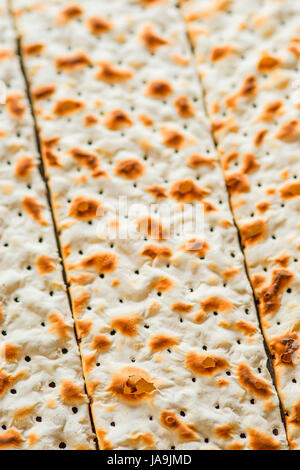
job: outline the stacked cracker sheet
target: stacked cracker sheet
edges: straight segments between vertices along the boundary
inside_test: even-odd
[[[252,284],[255,291],[264,333],[273,357],[277,384],[286,417],[287,429],[291,448],[300,448],[300,437],[299,328],[299,261],[300,157],[299,153],[300,131],[299,111],[300,107],[300,87],[299,64],[300,50],[299,1],[222,1],[190,0],[181,2],[182,10],[194,49],[199,73],[204,85],[207,108],[225,175],[235,218],[240,231]]]
[[[0,449],[93,449],[94,445],[86,396],[84,390],[79,353],[74,334],[72,317],[64,286],[44,183],[38,170],[39,160],[35,146],[33,122],[26,97],[23,79],[16,56],[14,31],[4,1],[0,1],[0,77],[4,100],[0,106],[0,158],[1,162],[0,179],[0,326]]]
[[[46,170],[69,283],[87,390],[92,403],[92,416],[101,449],[287,449],[287,444],[276,393],[266,365],[267,360],[251,290],[230,209],[224,181],[202,102],[202,94],[185,34],[185,27],[174,1],[126,0],[47,1],[15,0],[11,2],[14,12],[39,130]],[[202,208],[204,212],[204,231],[194,224],[194,217]],[[180,223],[184,214],[184,231]]]

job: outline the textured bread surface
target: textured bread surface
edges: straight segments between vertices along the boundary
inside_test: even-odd
[[[207,108],[226,179],[235,219],[240,231],[248,268],[257,300],[264,333],[273,357],[278,390],[283,404],[291,448],[300,448],[300,406],[299,307],[299,262],[300,156],[299,152],[300,134],[300,87],[299,64],[300,50],[299,1],[275,1],[267,0],[246,2],[242,0],[224,1],[182,0],[180,4],[194,50],[199,75],[203,84]]]
[[[101,449],[286,449],[287,445],[276,393],[266,365],[267,359],[257,319],[251,288],[244,269],[244,261],[229,206],[227,193],[202,101],[202,93],[185,34],[185,26],[174,1],[143,0],[81,1],[57,1],[13,0],[13,6],[42,145],[43,155],[69,283],[88,393],[92,403],[92,414]],[[189,210],[204,207],[205,233],[193,232],[191,213],[185,223],[190,229],[189,235],[176,237],[184,203],[189,203]],[[115,211],[119,198],[126,197],[129,204],[144,204],[143,213],[117,216]],[[147,212],[154,203],[159,211],[164,202],[171,211],[172,230],[169,234],[168,215]],[[129,240],[112,236],[116,228],[131,234]]]
[[[93,449],[94,445],[89,414],[88,401],[84,388],[79,353],[74,333],[72,316],[64,286],[59,258],[44,184],[38,169],[39,159],[35,143],[33,122],[26,96],[23,78],[16,54],[14,29],[9,17],[5,2],[0,0],[0,79],[6,86],[7,95],[0,107],[0,314],[0,449],[28,449],[37,450],[66,448],[71,449]]]

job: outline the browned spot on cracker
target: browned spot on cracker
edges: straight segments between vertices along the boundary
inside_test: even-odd
[[[207,354],[203,355],[199,354],[195,351],[191,351],[186,354],[185,364],[187,368],[191,371],[196,374],[201,375],[213,376],[217,372],[229,366],[228,361],[221,357],[215,355],[211,355]]]
[[[140,232],[151,237],[152,238],[159,241],[167,239],[169,235],[169,233],[168,229],[165,229],[160,222],[152,217],[146,217],[146,216],[138,219],[137,223],[137,227]]]
[[[34,162],[32,157],[30,156],[23,156],[18,159],[15,166],[15,175],[20,178],[25,179],[29,176],[31,172],[34,167]]]
[[[195,183],[190,179],[182,180],[175,182],[172,186],[170,190],[170,196],[174,199],[180,202],[193,202],[200,201],[209,194],[207,191],[201,188]]]
[[[169,42],[154,32],[152,26],[146,26],[143,30],[139,38],[143,43],[148,50],[152,53],[154,53],[161,47],[169,44]]]
[[[180,421],[180,420],[173,411],[169,410],[163,410],[160,415],[160,421],[162,425],[166,428],[170,430],[175,431],[180,441],[185,442],[191,441],[195,441],[199,440],[196,434],[191,427],[187,425]]]
[[[153,260],[157,258],[168,258],[172,256],[172,252],[170,248],[167,246],[150,245],[146,245],[143,249],[140,256],[144,256],[149,258]]]
[[[114,170],[116,175],[123,178],[131,180],[135,180],[143,175],[145,171],[145,167],[140,161],[136,159],[131,158],[129,159],[123,160],[116,165],[115,170]]]
[[[264,109],[263,112],[260,117],[261,120],[267,122],[271,122],[275,117],[275,116],[280,114],[280,111],[283,105],[283,102],[278,100],[277,100],[267,104]]]
[[[103,123],[110,130],[115,131],[125,129],[131,127],[133,124],[133,122],[128,114],[124,111],[120,109],[116,109],[116,110],[110,112],[105,115]]]
[[[51,84],[49,85],[43,85],[36,88],[32,91],[32,95],[34,100],[37,101],[50,98],[55,92],[56,90],[56,86]]]
[[[289,183],[284,186],[281,188],[280,189],[280,195],[282,199],[292,199],[300,196],[300,182],[297,182],[293,183]]]
[[[150,338],[149,345],[149,347],[153,353],[154,352],[161,351],[172,347],[173,346],[178,345],[178,340],[175,338],[171,336],[163,334],[158,334]]]
[[[242,320],[241,320],[236,322],[235,327],[238,331],[242,332],[243,334],[249,336],[253,336],[257,331],[257,327],[250,323]]]
[[[262,202],[258,203],[256,207],[258,211],[260,214],[264,214],[270,207],[270,203],[267,201],[260,201]]]
[[[50,332],[55,334],[61,339],[68,339],[70,335],[71,327],[65,323],[64,318],[60,315],[56,313],[51,313],[48,315],[49,325],[49,330]]]
[[[17,118],[19,119],[24,117],[25,111],[25,107],[22,103],[23,97],[23,95],[18,93],[13,93],[15,94],[8,94],[6,98],[6,104],[8,111],[12,117]]]
[[[182,314],[184,314],[188,313],[192,310],[193,306],[192,304],[187,304],[183,302],[174,302],[171,307],[172,311]]]
[[[204,240],[193,238],[195,239],[191,239],[184,244],[181,248],[186,252],[189,253],[194,254],[201,258],[205,257],[206,254],[210,247],[208,243]]]
[[[283,141],[289,142],[290,141],[296,140],[297,135],[298,136],[297,140],[299,140],[299,124],[300,124],[298,120],[295,119],[288,122],[282,126],[276,136],[278,140],[279,139]]]
[[[45,226],[47,223],[44,219],[42,215],[42,209],[40,205],[36,199],[32,196],[25,196],[23,199],[22,204],[25,211],[36,221],[41,225]]]
[[[300,401],[296,403],[294,407],[294,413],[288,420],[288,422],[299,428],[300,426]]]
[[[98,210],[100,206],[100,204],[97,200],[85,197],[86,196],[77,196],[73,201],[70,207],[69,214],[70,216],[79,220],[89,220],[96,217],[100,215]]]
[[[67,23],[72,20],[75,19],[79,18],[83,13],[83,11],[81,7],[75,4],[70,4],[72,5],[69,5],[59,12],[58,21],[62,24]]]
[[[168,197],[166,193],[166,189],[163,187],[158,185],[154,185],[146,189],[146,191],[150,193],[151,195],[157,199],[164,199]]]
[[[189,118],[194,116],[195,112],[194,108],[191,103],[188,97],[186,96],[179,96],[179,97],[175,99],[174,104],[180,117],[185,118]]]
[[[257,91],[257,84],[256,77],[254,76],[250,76],[245,79],[241,89],[234,95],[227,99],[226,103],[229,108],[235,108],[236,104],[236,103],[240,97],[249,99],[254,97],[256,95]]]
[[[84,312],[84,311],[88,305],[90,300],[90,295],[88,291],[84,291],[78,296],[73,298],[73,308],[76,315],[79,315]]]
[[[94,349],[99,352],[106,352],[110,347],[112,341],[111,340],[111,339],[104,335],[99,335],[95,336],[91,345],[91,348]]]
[[[56,102],[53,111],[58,117],[63,117],[71,114],[80,111],[85,108],[85,104],[81,101],[73,99],[61,99]]]
[[[212,296],[200,302],[200,304],[204,312],[207,313],[213,311],[224,313],[227,313],[231,311],[233,307],[232,303],[228,300],[223,298]]]
[[[253,450],[269,450],[267,451],[274,450],[279,450],[280,448],[280,444],[274,440],[274,439],[263,433],[259,431],[254,429],[250,429],[249,432],[249,447]]]
[[[76,265],[70,267],[73,269],[75,268],[90,269],[97,272],[99,274],[108,273],[112,272],[117,268],[118,262],[118,257],[116,254],[109,252],[100,252],[88,256],[83,259]]]
[[[130,444],[135,448],[140,449],[141,446],[143,450],[148,450],[155,449],[156,441],[154,437],[151,433],[138,433],[134,432],[129,438],[127,438]]]
[[[232,51],[233,53],[233,49],[231,46],[227,45],[223,46],[218,46],[214,47],[211,53],[211,60],[214,62],[225,59]]]
[[[149,127],[153,125],[154,123],[153,119],[148,116],[149,115],[142,114],[140,116],[139,114],[139,119],[145,127]]]
[[[254,154],[249,153],[244,156],[243,162],[242,173],[248,174],[251,173],[255,172],[259,167],[260,165],[257,163],[256,158]]]
[[[275,259],[276,264],[280,265],[281,267],[286,268],[288,265],[290,260],[290,256],[288,254],[284,253],[283,253],[276,258]]]
[[[258,70],[263,73],[267,73],[272,71],[274,70],[281,64],[281,60],[275,57],[273,57],[269,55],[266,55],[260,59],[257,65]]]
[[[82,166],[88,168],[91,172],[93,177],[107,177],[107,173],[105,171],[101,170],[100,165],[99,159],[97,155],[82,149],[77,148],[72,148],[69,153],[72,157],[73,158]]]
[[[90,127],[96,125],[99,121],[99,120],[96,116],[92,114],[89,114],[84,117],[84,122],[85,126]]]
[[[296,332],[288,332],[283,335],[273,338],[270,343],[270,348],[271,352],[275,357],[276,361],[276,365],[295,366],[296,360],[300,346],[300,339]]]
[[[150,6],[156,6],[154,5],[161,3],[163,3],[167,0],[139,0],[142,5],[147,7]]]
[[[173,90],[172,86],[165,80],[156,80],[149,83],[145,93],[148,97],[156,99],[163,99],[167,98],[170,94],[172,94]]]
[[[163,128],[162,131],[162,139],[165,146],[175,149],[173,150],[179,150],[183,147],[185,140],[185,138],[183,134],[182,134],[178,131],[174,129],[169,129]]]
[[[31,44],[25,45],[23,47],[24,54],[29,56],[33,56],[38,55],[44,50],[44,44],[40,43],[35,43]]]
[[[56,69],[70,72],[75,70],[82,69],[83,67],[91,65],[91,62],[87,55],[83,52],[79,51],[67,56],[59,57],[56,60]]]
[[[6,393],[9,388],[13,386],[14,383],[27,377],[27,375],[26,371],[20,371],[13,375],[7,374],[4,370],[0,369],[0,397],[2,397]]]
[[[46,255],[42,255],[37,259],[36,263],[39,274],[44,275],[42,274],[47,274],[51,272],[55,271],[55,266],[51,258]]]
[[[20,432],[13,428],[5,431],[0,434],[0,448],[1,450],[8,449],[13,449],[17,448],[21,446],[23,442]]]
[[[222,272],[222,277],[223,275],[224,279],[229,280],[235,277],[236,276],[240,273],[239,269],[234,269],[228,269]]]
[[[138,325],[141,320],[140,316],[136,314],[134,314],[129,316],[116,318],[112,320],[111,325],[112,329],[116,329],[118,331],[123,335],[131,338],[136,336],[138,332]]]
[[[127,81],[133,77],[133,73],[129,70],[122,69],[115,66],[111,63],[108,62],[104,62],[100,65],[100,69],[96,76],[96,79],[103,81],[110,84],[121,83],[125,82]]]
[[[151,287],[155,289],[159,292],[164,292],[169,290],[173,288],[174,284],[172,280],[171,281],[168,277],[162,276],[152,282],[151,283]]]
[[[52,149],[59,141],[59,137],[54,137],[56,138],[51,138],[42,140],[42,154],[45,160],[47,165],[53,167],[61,167],[58,156],[54,153]]]
[[[77,320],[76,325],[79,334],[79,338],[81,338],[88,335],[92,329],[93,325],[93,322],[90,320]]]
[[[99,35],[107,33],[111,31],[112,29],[112,23],[108,20],[104,18],[98,17],[91,17],[87,22],[87,26],[91,33],[95,35]]]
[[[107,390],[119,398],[123,399],[124,401],[136,403],[142,401],[143,399],[147,399],[151,398],[152,394],[156,389],[155,384],[154,386],[155,381],[149,375],[146,371],[140,368],[132,366],[127,366],[119,370],[113,377],[110,385]]]
[[[230,424],[224,424],[220,426],[219,426],[214,430],[216,437],[223,440],[227,440],[232,438],[233,430],[234,430],[234,426]]]
[[[82,391],[81,387],[69,380],[63,380],[61,384],[60,391],[60,395],[66,405],[74,405],[82,403],[84,400],[84,395]]]
[[[268,130],[264,129],[260,131],[256,134],[256,135],[254,139],[254,145],[259,147],[260,146],[262,145],[266,136],[268,132]]]
[[[228,190],[231,195],[244,193],[249,192],[250,188],[247,177],[243,174],[241,173],[233,173],[235,174],[228,175],[226,178],[226,182]]]
[[[260,309],[262,315],[272,314],[277,312],[280,306],[280,295],[283,291],[291,282],[294,277],[293,273],[285,269],[277,269],[273,270],[271,284],[262,290]]]
[[[266,225],[265,221],[261,220],[257,220],[253,222],[252,222],[241,227],[240,230],[243,244],[249,246],[251,246],[263,240],[266,234]]]
[[[273,394],[267,382],[255,376],[247,364],[239,364],[237,371],[239,383],[241,384],[241,386],[250,392],[262,398],[268,398]]]
[[[238,159],[239,155],[237,152],[231,152],[225,156],[222,163],[223,164],[223,168],[224,170],[228,170],[230,163]]]
[[[216,166],[215,159],[197,154],[193,154],[195,155],[190,156],[188,160],[187,159],[187,164],[190,168],[195,169],[197,169],[203,166],[207,166],[208,167],[213,168]]]
[[[20,355],[20,351],[19,347],[13,344],[8,343],[4,345],[3,346],[3,352],[4,360],[9,363],[11,363],[15,362],[19,359]]]

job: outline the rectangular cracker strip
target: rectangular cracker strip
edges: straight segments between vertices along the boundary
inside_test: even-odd
[[[299,2],[291,1],[272,2],[267,0],[246,2],[242,0],[224,1],[189,0],[181,2],[182,10],[188,29],[205,92],[207,108],[227,182],[235,218],[241,234],[248,267],[259,308],[264,333],[273,357],[278,390],[283,404],[291,448],[300,448],[300,432],[299,331],[300,327],[299,304],[299,261],[300,157],[299,153],[300,133],[300,86],[299,63],[300,51]]]
[[[266,365],[267,359],[257,320],[255,308],[228,202],[227,194],[202,103],[201,91],[185,36],[184,24],[173,1],[46,1],[41,5],[32,0],[14,0],[12,4],[14,9],[41,138],[44,158],[68,276],[82,355],[87,389],[92,401],[92,412],[101,449],[134,449],[286,449],[286,439],[280,416],[278,400]],[[192,226],[192,212],[204,206],[205,234]],[[186,233],[176,236],[185,202],[187,208]],[[169,235],[168,215],[148,211],[157,203],[156,211],[165,206],[171,211],[172,230]],[[119,198],[128,202],[129,213],[116,214]],[[116,229],[121,231],[125,238],[114,236]]]
[[[38,169],[39,159],[35,144],[34,127],[25,91],[24,82],[17,56],[14,29],[4,0],[0,0],[0,77],[2,94],[0,108],[0,289],[0,450],[7,449],[56,450],[60,449],[95,449],[89,414],[88,400],[85,392],[78,348],[75,337],[72,317],[65,290],[45,187]]]

